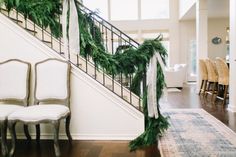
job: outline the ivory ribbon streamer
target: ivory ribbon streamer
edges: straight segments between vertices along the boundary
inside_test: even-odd
[[[69,59],[69,52],[70,54],[72,53],[78,55],[79,55],[80,49],[80,39],[79,28],[79,24],[77,10],[75,3],[75,0],[64,0],[63,4],[62,21],[63,34],[64,46],[64,50],[66,58]],[[69,25],[68,24],[67,16],[68,10],[69,8]],[[67,35],[67,27],[68,25],[68,33]]]
[[[159,115],[158,114],[157,105],[156,88],[157,69],[157,62],[159,63],[163,72],[165,78],[165,67],[162,59],[159,53],[155,53],[155,55],[151,58],[147,73],[147,77],[148,93],[147,97],[148,99],[147,105],[148,109],[148,116],[151,117],[155,117],[157,119]],[[166,95],[166,87],[164,87],[164,95]]]

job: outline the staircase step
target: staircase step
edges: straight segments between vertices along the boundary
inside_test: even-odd
[[[51,44],[51,41],[42,40],[42,42],[44,42],[50,44]]]
[[[112,89],[112,85],[106,85],[106,87],[110,89],[111,91]]]
[[[77,64],[78,67],[82,67],[82,64],[80,63],[81,64]]]
[[[8,10],[4,8],[0,8],[0,11],[4,11],[8,12]]]
[[[9,16],[10,19],[17,23],[23,23],[23,21],[10,17]]]
[[[31,33],[32,33],[36,34],[38,32],[33,30],[32,30],[28,28],[24,28]]]
[[[93,74],[95,75],[92,75],[93,78],[96,79],[94,78],[98,75]]]
[[[123,96],[123,100],[124,99],[128,101],[128,97],[127,96]]]

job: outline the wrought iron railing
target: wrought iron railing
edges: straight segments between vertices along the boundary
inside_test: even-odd
[[[56,52],[64,57],[69,58],[69,62],[79,68],[112,92],[120,97],[140,111],[142,111],[142,106],[141,95],[137,95],[133,93],[130,89],[132,82],[133,74],[128,75],[120,74],[116,76],[114,75],[110,75],[106,74],[104,69],[100,67],[88,56],[84,57],[69,53],[67,57],[65,55],[63,51],[63,39],[59,37],[60,38],[53,36],[49,28],[43,28],[39,26],[30,20],[26,18],[20,13],[16,10],[8,11],[3,5],[0,11],[9,18],[23,28],[36,37],[42,41]],[[84,14],[90,15],[90,16],[94,22],[99,28],[101,32],[105,49],[112,54],[114,54],[119,46],[128,46],[136,48],[140,45],[138,43],[123,32],[84,6],[78,2],[80,10]],[[145,77],[143,82],[145,83]]]

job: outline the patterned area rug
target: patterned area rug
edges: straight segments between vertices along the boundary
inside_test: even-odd
[[[159,147],[162,157],[236,157],[236,133],[234,132],[221,122],[202,109],[168,109],[164,111],[163,110],[163,114],[170,117],[170,122],[171,126],[170,127],[164,136],[160,139],[159,143]]]

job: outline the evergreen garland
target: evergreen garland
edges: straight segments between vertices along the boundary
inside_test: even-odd
[[[153,40],[147,40],[136,49],[132,47],[125,45],[118,47],[116,53],[112,55],[113,54],[108,53],[104,47],[101,31],[95,24],[92,17],[94,13],[88,14],[84,14],[80,11],[78,2],[77,4],[80,32],[80,54],[85,57],[91,56],[95,64],[105,70],[109,74],[116,76],[122,73],[127,76],[133,74],[134,74],[130,90],[140,96],[140,84],[146,73],[148,64],[154,53],[159,53],[164,61],[167,55],[166,50],[161,43],[162,37],[160,36]],[[61,25],[58,21],[62,5],[60,0],[3,0],[8,10],[13,8],[22,13],[25,17],[30,19],[37,24],[45,28],[49,27],[55,37],[60,37],[62,33]],[[147,102],[147,88],[144,89],[143,100],[143,108],[145,119],[145,132],[137,138],[129,143],[131,151],[135,150],[142,147],[149,146],[156,143],[159,136],[168,128],[169,124],[167,118],[162,116],[159,109],[159,101],[162,94],[162,91],[165,85],[163,72],[159,64],[157,64],[157,86],[156,90],[157,96],[157,107],[159,115],[158,119],[148,117]]]

